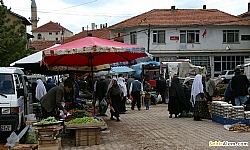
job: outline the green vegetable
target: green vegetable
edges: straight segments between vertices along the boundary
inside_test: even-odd
[[[68,124],[86,124],[88,122],[96,123],[100,123],[101,122],[97,120],[92,117],[85,117],[81,118],[76,118],[68,122],[65,123]]]
[[[51,124],[58,123],[58,119],[57,121],[54,117],[47,117],[49,118],[43,119],[39,122],[38,121],[37,125],[44,125]]]
[[[71,115],[75,116],[77,118],[82,118],[87,116],[88,118],[89,116],[89,112],[85,110],[78,110],[76,111],[71,113]]]

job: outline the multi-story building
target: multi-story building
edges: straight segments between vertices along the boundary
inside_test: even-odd
[[[39,20],[39,18],[37,15],[37,8],[35,0],[32,0],[31,3],[31,15],[30,20],[32,23],[32,34],[34,37],[34,39],[32,41],[32,47],[38,51],[45,49],[54,45],[54,44],[64,42],[64,39],[73,36],[73,32],[67,29],[60,25],[60,23],[56,23],[51,21],[39,27],[37,27],[37,24]]]
[[[205,66],[210,73],[216,76],[223,70],[228,70],[233,69],[238,65],[244,63],[244,59],[249,57],[250,53],[250,21],[244,19],[221,11],[216,9],[207,9],[205,4],[202,9],[175,9],[175,5],[170,8],[172,9],[155,9],[123,21],[109,27],[111,31],[111,39],[114,32],[118,32],[123,33],[125,43],[140,45],[145,47],[148,52],[154,55],[156,61],[182,59],[180,58],[190,59],[194,65],[198,65]]]
[[[27,32],[27,26],[33,25],[30,23],[32,22],[30,22],[24,17],[11,11],[5,15],[7,16],[5,17],[10,18],[10,22],[9,22],[5,25],[9,25],[13,24],[13,22],[17,20],[21,20],[22,22],[23,23],[19,25],[21,26],[25,26],[25,31],[26,35],[25,33],[24,37],[25,38],[29,41],[31,37],[32,38],[34,37],[28,33]],[[28,41],[26,48],[28,48],[30,43]]]

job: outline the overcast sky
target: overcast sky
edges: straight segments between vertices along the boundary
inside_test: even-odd
[[[207,9],[217,9],[230,14],[234,15],[238,15],[248,11],[248,4],[249,0],[35,0],[37,7],[39,20],[38,27],[47,23],[50,21],[57,22],[74,33],[75,34],[80,33],[83,27],[90,30],[91,28],[91,23],[95,23],[100,29],[100,24],[104,24],[106,23],[110,26],[132,17],[154,9],[170,9],[172,5],[179,9],[202,9],[202,5],[206,5]],[[27,18],[28,19],[31,15],[31,0],[3,0],[5,5],[9,8],[14,12]],[[30,26],[27,31],[30,32],[31,28]]]

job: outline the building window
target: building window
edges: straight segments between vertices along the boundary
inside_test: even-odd
[[[52,35],[52,32],[49,32],[49,35]]]
[[[58,35],[58,32],[56,32],[56,35]]]
[[[182,43],[199,43],[199,37],[200,31],[198,30],[181,30],[180,33],[180,38],[181,36],[180,41]],[[187,38],[186,36],[187,34]]]
[[[130,43],[132,44],[136,44],[137,42],[137,33],[135,32],[130,32]]]
[[[223,42],[228,43],[234,43],[239,42],[239,30],[223,30]]]
[[[165,30],[154,30],[153,33],[153,43],[165,43]]]
[[[40,33],[37,35],[37,39],[42,39],[42,35]]]

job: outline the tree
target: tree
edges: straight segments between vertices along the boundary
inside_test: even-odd
[[[3,0],[0,0],[0,49],[0,66],[9,66],[9,64],[27,55],[28,54],[32,53],[32,51],[26,49],[27,42],[28,42],[26,38],[26,29],[25,25],[22,24],[22,20],[12,20],[5,15],[11,11],[11,10],[7,8],[4,4]]]

